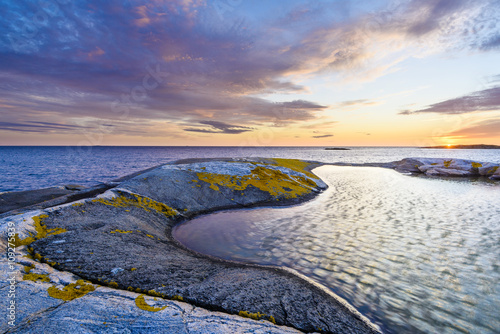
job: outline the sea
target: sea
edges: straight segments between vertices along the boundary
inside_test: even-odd
[[[390,162],[409,157],[439,157],[467,159],[500,163],[500,150],[461,150],[425,149],[410,147],[343,147],[351,149],[346,151],[327,150],[323,147],[198,147],[191,146],[175,147],[78,146],[0,146],[0,192],[28,190],[70,184],[90,186],[109,181],[148,168],[180,159],[193,158],[238,157],[270,157],[311,160],[325,162],[363,163],[372,162]]]
[[[370,167],[322,166],[313,170],[330,186],[327,190],[308,202],[290,207],[273,207],[225,211],[204,215],[178,225],[173,232],[175,238],[192,250],[225,259],[258,264],[284,266],[292,268],[326,287],[352,305],[386,333],[500,333],[500,183],[483,180],[426,178],[405,175],[389,169]],[[403,147],[350,147],[344,151],[327,150],[323,147],[0,147],[0,191],[16,191],[71,184],[90,186],[171,161],[188,158],[229,157],[267,157],[290,158],[335,163],[365,163],[397,161],[409,157],[455,158],[500,163],[500,150],[456,150]]]

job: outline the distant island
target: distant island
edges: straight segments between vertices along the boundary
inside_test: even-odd
[[[325,148],[325,150],[351,150],[348,148],[342,148],[333,147],[329,148]]]
[[[479,144],[477,145],[448,145],[438,146],[422,147],[420,148],[431,149],[500,149],[500,145],[489,145]]]

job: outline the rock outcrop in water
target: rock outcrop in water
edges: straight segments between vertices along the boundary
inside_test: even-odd
[[[477,177],[481,176],[488,177],[493,180],[500,180],[500,165],[498,164],[487,162],[479,162],[470,160],[454,159],[430,158],[409,158],[396,162],[394,162],[392,167],[401,172],[423,173],[429,176],[437,176],[452,177],[456,176],[467,177]]]
[[[119,182],[101,195],[58,206],[5,217],[0,224],[3,282],[15,277],[17,284],[4,283],[0,289],[5,297],[0,300],[2,310],[8,310],[11,300],[15,300],[14,327],[7,323],[9,314],[4,315],[0,324],[2,332],[30,333],[37,332],[93,333],[112,332],[136,333],[149,332],[202,333],[226,332],[291,333],[296,331],[339,333],[376,333],[377,329],[350,306],[329,291],[292,271],[281,268],[240,264],[211,258],[186,249],[170,236],[173,226],[194,216],[216,210],[261,205],[290,205],[312,198],[327,186],[309,170],[319,164],[284,159],[220,160],[190,160],[164,165]],[[5,258],[6,251],[15,245],[17,258]],[[10,300],[6,297],[13,288],[17,297]]]

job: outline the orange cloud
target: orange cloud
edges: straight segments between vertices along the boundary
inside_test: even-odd
[[[134,20],[134,25],[138,26],[139,27],[143,27],[150,24],[151,23],[151,19],[148,16],[147,11],[147,7],[145,6],[139,6],[135,8],[135,12],[141,17],[138,19]]]
[[[90,59],[96,56],[100,56],[104,54],[105,54],[105,50],[104,52],[100,47],[96,47],[95,50],[92,51],[87,54],[87,55]]]

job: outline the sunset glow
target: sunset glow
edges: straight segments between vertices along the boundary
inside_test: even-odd
[[[351,1],[328,0],[318,1],[179,0],[131,1],[61,1],[36,2],[11,0],[4,3],[0,20],[0,76],[0,145],[133,145],[330,146],[421,146],[471,144],[500,144],[500,10],[498,1],[403,0]]]

